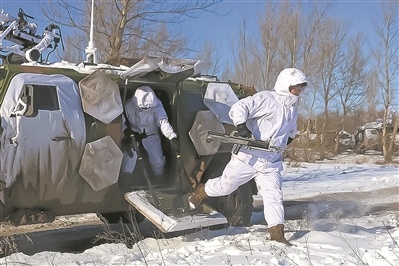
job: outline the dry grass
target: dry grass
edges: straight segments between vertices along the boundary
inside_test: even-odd
[[[96,239],[94,243],[105,241],[108,243],[124,243],[127,247],[132,248],[134,244],[144,239],[140,232],[139,227],[134,214],[130,211],[130,217],[131,224],[124,224],[120,220],[121,232],[116,232],[110,229],[110,226],[107,220],[100,216],[100,218],[104,224],[105,228],[104,232],[96,236]]]
[[[10,255],[10,254],[18,252],[18,248],[15,242],[14,236],[10,235],[12,236],[5,236],[0,239],[0,257],[2,257]]]

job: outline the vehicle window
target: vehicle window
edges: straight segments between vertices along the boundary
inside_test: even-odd
[[[207,110],[209,110],[208,109],[204,103],[203,100],[203,95],[200,93],[187,92],[183,92],[184,96],[183,98],[184,100],[185,111],[188,112],[193,113],[197,113],[198,111]]]
[[[50,111],[55,110],[59,110],[59,105],[56,86],[46,85],[25,85],[25,86],[21,93],[20,100],[27,105],[26,112],[25,110],[24,116],[33,117],[37,115],[38,110],[48,110]]]
[[[342,139],[343,139],[351,137],[347,134],[342,134],[338,137]]]
[[[371,129],[370,134],[377,135],[378,134],[376,130],[372,130]]]

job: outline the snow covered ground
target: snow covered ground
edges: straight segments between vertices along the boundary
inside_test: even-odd
[[[331,160],[314,163],[287,163],[284,173],[283,190],[287,204],[286,211],[286,236],[294,245],[290,247],[268,240],[267,226],[262,211],[253,212],[251,227],[230,227],[226,229],[216,230],[201,229],[196,232],[166,239],[158,238],[147,238],[135,244],[131,249],[122,244],[105,244],[94,247],[78,254],[54,252],[43,252],[30,256],[18,253],[0,259],[0,265],[379,265],[399,265],[399,164],[375,164],[381,157],[373,155],[360,155],[346,154]],[[255,207],[261,205],[261,198],[255,195]]]

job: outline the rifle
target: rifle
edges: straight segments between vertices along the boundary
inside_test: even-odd
[[[241,137],[237,135],[238,131],[232,131],[230,135],[211,131],[209,130],[206,138],[206,142],[210,142],[214,140],[218,140],[223,143],[235,144],[233,151],[234,154],[237,154],[242,146],[246,146],[250,149],[256,149],[265,151],[270,152],[280,152],[284,150],[283,148],[276,146],[271,146],[269,141],[256,140],[253,136],[251,138],[247,138]]]

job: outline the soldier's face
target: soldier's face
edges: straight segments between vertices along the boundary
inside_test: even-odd
[[[294,95],[299,96],[306,87],[308,85],[305,83],[303,84],[299,84],[291,86],[289,88],[290,93],[292,93]]]

